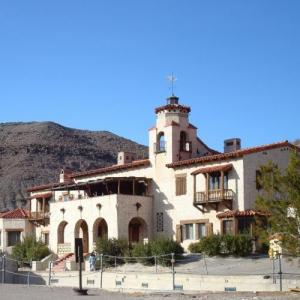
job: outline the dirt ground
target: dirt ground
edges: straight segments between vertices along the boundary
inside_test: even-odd
[[[275,292],[267,293],[234,293],[230,292],[224,293],[204,293],[192,294],[170,293],[146,293],[148,294],[136,293],[129,294],[118,292],[110,292],[93,289],[88,290],[88,296],[79,296],[70,288],[52,288],[40,286],[31,286],[29,287],[21,285],[4,285],[6,284],[0,286],[0,296],[1,300],[11,299],[34,300],[43,300],[66,299],[70,300],[83,298],[84,299],[118,300],[146,300],[150,299],[157,300],[167,299],[178,300],[190,300],[195,299],[204,300],[286,300],[293,300],[300,299],[300,293],[273,293]]]

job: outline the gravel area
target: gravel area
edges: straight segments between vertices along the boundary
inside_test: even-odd
[[[83,299],[120,300],[118,299],[127,300],[135,300],[146,299],[160,300],[164,299],[181,300],[190,300],[194,299],[209,300],[258,300],[262,299],[267,300],[284,300],[282,299],[293,300],[300,299],[300,293],[240,293],[207,293],[191,294],[169,293],[148,293],[150,294],[134,293],[128,294],[117,292],[110,292],[93,289],[88,290],[89,296],[83,296]],[[75,299],[80,299],[81,297],[74,292],[71,288],[53,288],[37,286],[30,286],[30,287],[19,285],[0,285],[0,295],[1,300],[10,299],[35,300],[43,300],[66,299],[70,300]]]
[[[273,262],[267,257],[257,256],[241,258],[231,257],[205,257],[205,259],[198,255],[189,255],[175,263],[175,272],[180,273],[198,274],[205,275],[261,275],[272,274]],[[282,263],[282,270],[286,277],[294,276],[300,277],[300,258],[295,258],[291,259],[283,258]],[[130,264],[118,265],[117,270],[119,272],[144,272],[155,273],[155,266],[146,267],[137,263]],[[171,272],[171,267],[165,267],[158,265],[158,272]],[[275,273],[278,273],[279,269],[278,260],[274,261]],[[106,270],[114,272],[115,268],[113,267]]]

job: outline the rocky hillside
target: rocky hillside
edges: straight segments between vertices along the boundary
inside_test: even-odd
[[[32,122],[30,123],[0,123],[0,211],[5,209],[12,208],[26,204],[25,199],[27,197],[26,190],[27,187],[51,182],[57,182],[60,169],[65,168],[77,171],[93,169],[116,163],[117,151],[129,151],[137,153],[139,158],[143,158],[147,156],[147,148],[134,142],[106,131],[87,131],[68,128],[52,122]]]

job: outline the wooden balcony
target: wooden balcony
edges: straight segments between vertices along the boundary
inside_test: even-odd
[[[46,219],[49,219],[50,217],[50,216],[49,212],[42,212],[39,211],[35,212],[30,212],[29,215],[29,221],[31,221],[41,225],[44,225],[46,221]]]
[[[218,211],[219,205],[222,204],[228,208],[228,209],[232,209],[232,202],[234,197],[234,193],[232,190],[228,189],[219,189],[215,190],[211,190],[203,192],[196,192],[194,196],[194,206],[195,206],[203,212],[209,207],[211,207],[217,211]]]

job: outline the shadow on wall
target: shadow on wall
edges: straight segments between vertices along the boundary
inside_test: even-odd
[[[152,181],[154,194],[156,194],[154,198],[155,199],[154,204],[154,212],[155,210],[154,220],[153,225],[154,223],[153,230],[154,236],[163,235],[172,239],[175,234],[175,232],[173,229],[173,221],[168,212],[170,210],[174,209],[174,205],[170,203],[166,195],[162,192],[160,190],[158,186],[155,182],[156,181]],[[157,215],[155,215],[162,212],[163,214],[163,232],[159,231],[157,219]]]

